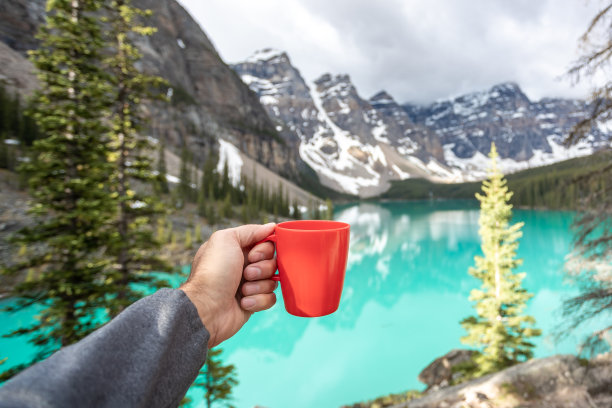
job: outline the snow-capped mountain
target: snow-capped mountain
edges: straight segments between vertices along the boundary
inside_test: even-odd
[[[400,105],[384,90],[367,100],[362,98],[348,76],[325,74],[310,83],[304,80],[285,52],[265,48],[245,61],[231,66],[246,84],[256,93],[284,139],[296,147],[302,160],[315,170],[323,184],[335,189],[364,197],[379,194],[388,188],[390,180],[422,177],[437,181],[454,182],[484,178],[488,162],[487,155],[492,141],[496,143],[502,159],[501,168],[508,172],[588,154],[609,139],[610,134],[594,128],[588,140],[569,149],[562,146],[562,141],[574,124],[588,114],[588,103],[576,100],[546,99],[532,103],[514,82],[497,85],[487,91],[474,93],[436,102],[428,106]]]
[[[413,177],[424,177],[445,179],[451,176],[451,171],[443,165],[443,151],[436,135],[425,127],[415,125],[406,113],[392,98],[384,99],[379,95],[371,101],[362,99],[347,75],[333,76],[326,74],[308,84],[290,61],[286,53],[267,49],[257,53],[245,61],[231,66],[258,96],[272,119],[276,121],[277,130],[289,142],[297,142],[300,157],[317,172],[323,184],[340,191],[366,196],[379,194],[388,188],[389,180]]]
[[[497,84],[487,91],[472,93],[452,99],[439,101],[427,106],[403,105],[404,109],[413,121],[432,129],[438,136],[444,148],[444,160],[449,166],[460,169],[466,179],[477,179],[483,177],[491,142],[495,143],[502,159],[502,168],[507,172],[543,165],[574,157],[590,154],[609,140],[610,132],[596,128],[592,129],[589,137],[581,143],[570,148],[563,147],[563,141],[575,123],[589,114],[589,103],[579,100],[557,99],[546,98],[536,102],[530,101],[516,83]]]

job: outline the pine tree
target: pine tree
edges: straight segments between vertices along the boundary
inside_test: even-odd
[[[206,363],[191,387],[203,388],[207,408],[213,407],[213,404],[222,403],[227,406],[232,399],[232,388],[238,384],[236,369],[233,364],[224,365],[220,357],[223,349],[217,348],[209,350]]]
[[[157,164],[158,182],[157,189],[158,193],[168,194],[169,190],[167,178],[167,169],[165,157],[165,144],[162,140],[158,144],[158,157]]]
[[[202,242],[202,238],[201,225],[199,221],[197,221],[195,227],[195,240],[197,245],[198,245]]]
[[[297,200],[295,200],[293,204],[292,216],[295,220],[299,220],[303,217],[301,217],[301,213]]]
[[[480,289],[473,289],[470,295],[470,300],[475,302],[476,315],[464,319],[461,323],[468,333],[461,341],[467,344],[482,348],[482,352],[474,357],[475,371],[469,375],[479,376],[496,371],[527,360],[533,356],[533,344],[527,339],[540,334],[540,330],[533,328],[535,321],[533,317],[523,314],[528,300],[533,296],[520,286],[525,273],[514,274],[513,270],[521,264],[521,260],[515,258],[523,223],[509,225],[512,214],[512,206],[508,203],[512,195],[508,190],[505,179],[497,166],[498,155],[494,143],[490,151],[491,165],[488,172],[488,179],[483,182],[482,189],[484,194],[475,194],[481,205],[479,221],[483,256],[475,256],[475,267],[470,268],[469,274],[483,282]]]
[[[212,149],[210,149],[204,164],[204,169],[202,175],[202,189],[207,193],[207,197],[209,200],[213,200],[216,198],[214,192],[215,187],[216,183],[215,158],[213,154]]]
[[[228,192],[225,197],[221,205],[220,217],[223,218],[229,218],[233,217],[233,211],[231,201],[231,196],[229,192]]]
[[[197,203],[197,214],[203,217],[206,215],[206,204],[205,183],[204,184],[203,182],[198,190]]]
[[[567,324],[566,335],[585,322],[600,316],[609,314],[612,310],[612,209],[612,162],[608,160],[604,165],[576,178],[574,189],[570,192],[579,197],[578,210],[572,226],[575,233],[574,247],[566,263],[565,267],[570,279],[578,289],[578,295],[564,302],[563,311]],[[598,85],[592,89],[590,113],[573,127],[565,143],[570,145],[589,137],[590,132],[601,124],[612,120],[612,80],[609,74],[609,69],[612,56],[612,3],[607,2],[591,21],[581,38],[582,54],[567,73],[577,82],[588,77],[599,79],[591,82]],[[585,339],[580,349],[588,355],[608,351],[612,346],[612,325],[608,320]],[[608,144],[604,149],[611,150],[612,145]]]
[[[191,161],[191,157],[187,149],[184,147],[182,150],[181,159],[180,176],[179,174],[180,180],[178,188],[179,192],[179,197],[182,202],[181,207],[187,202],[191,201],[192,195],[192,189],[191,172],[189,169]]]
[[[40,347],[35,360],[43,358],[60,347],[76,342],[92,331],[103,322],[90,318],[100,306],[109,288],[99,279],[110,261],[102,255],[109,236],[108,224],[114,213],[114,203],[106,186],[113,168],[108,160],[108,140],[104,138],[108,131],[103,118],[108,116],[110,90],[107,85],[108,77],[101,67],[103,41],[97,13],[103,4],[101,0],[57,0],[48,2],[46,23],[40,27],[38,37],[41,42],[40,48],[30,54],[42,86],[35,96],[33,116],[45,138],[36,141],[33,146],[34,159],[27,165],[31,195],[33,204],[31,212],[36,219],[35,227],[22,229],[15,241],[30,248],[36,244],[37,249],[3,272],[13,274],[23,270],[35,269],[40,272],[14,287],[11,295],[18,299],[16,309],[38,303],[42,308],[35,323],[14,331],[14,335],[33,334],[31,342]],[[26,366],[25,364],[3,374],[3,380]]]
[[[5,133],[3,132],[8,132],[9,128],[10,115],[9,108],[10,102],[8,93],[3,85],[0,81],[0,134]]]
[[[162,204],[152,192],[159,180],[153,169],[153,164],[149,154],[155,150],[148,138],[141,134],[146,119],[138,108],[143,99],[159,97],[151,93],[150,89],[158,89],[166,82],[161,78],[140,73],[135,67],[142,55],[133,43],[132,36],[148,36],[155,32],[154,28],[141,25],[137,20],[151,13],[132,6],[131,0],[112,0],[107,8],[106,20],[109,24],[108,42],[112,48],[112,53],[104,62],[111,79],[113,102],[111,140],[112,152],[109,158],[114,166],[111,184],[117,203],[117,216],[111,227],[114,232],[107,253],[114,260],[107,272],[105,283],[117,294],[107,301],[111,316],[115,316],[130,304],[144,296],[143,292],[133,288],[132,283],[144,283],[157,287],[162,284],[147,272],[154,270],[168,270],[170,266],[158,256],[160,244],[155,238],[153,230],[154,219],[164,214]],[[142,187],[137,190],[132,187],[132,181],[138,181]]]
[[[7,134],[3,132],[0,132],[0,168],[3,168],[8,169],[9,167],[9,152],[8,147],[5,142],[7,138]]]
[[[225,197],[230,191],[231,185],[229,175],[228,163],[226,159],[224,162],[221,181],[220,193],[220,197]]]
[[[185,248],[191,249],[189,248],[191,248],[193,244],[193,240],[191,230],[192,229],[188,228],[185,231]]]

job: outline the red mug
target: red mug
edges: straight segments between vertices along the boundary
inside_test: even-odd
[[[276,281],[280,281],[285,307],[288,313],[296,316],[307,317],[315,317],[327,315],[336,311],[340,301],[343,285],[348,254],[350,225],[342,222],[318,220],[285,221],[276,226],[274,233],[260,242],[271,241],[275,243],[277,256],[278,274],[271,278]]]

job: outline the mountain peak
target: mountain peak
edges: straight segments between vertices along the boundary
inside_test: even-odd
[[[315,80],[314,83],[317,85],[324,85],[322,84],[334,85],[343,83],[345,84],[352,85],[350,77],[348,74],[340,74],[333,76],[329,73],[325,73]]]
[[[489,94],[495,97],[499,95],[502,96],[517,97],[520,99],[528,100],[527,96],[524,93],[518,84],[514,82],[505,82],[493,86],[489,91]]]
[[[382,90],[377,93],[371,97],[370,96],[369,102],[373,105],[395,104],[396,103],[393,97],[384,90]]]
[[[270,61],[275,58],[279,58],[289,60],[288,55],[284,51],[272,48],[263,48],[265,49],[258,50],[252,55],[245,60],[245,62],[255,63],[260,62],[266,62]]]

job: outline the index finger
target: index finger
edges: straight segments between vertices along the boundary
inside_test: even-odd
[[[272,259],[275,251],[275,247],[273,243],[268,241],[269,242],[264,242],[257,245],[252,248],[249,252],[247,258],[249,263],[259,262],[259,261],[267,259]]]

